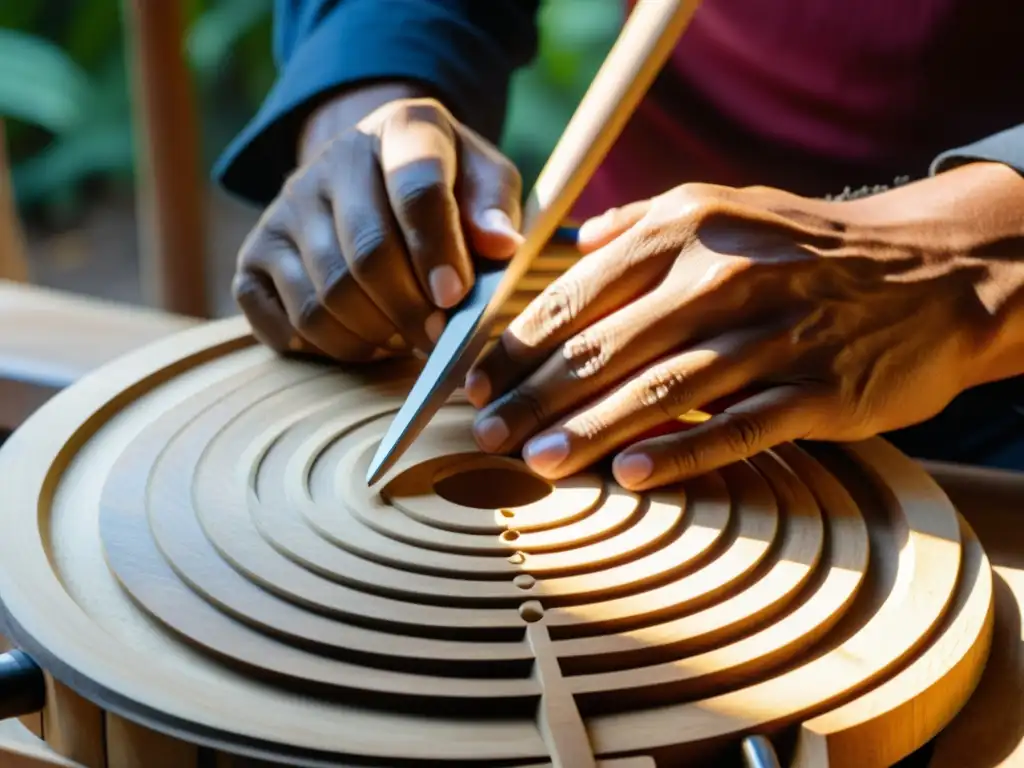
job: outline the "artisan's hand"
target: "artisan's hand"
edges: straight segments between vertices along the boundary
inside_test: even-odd
[[[999,324],[1024,263],[1024,180],[1004,166],[978,164],[863,200],[842,203],[811,200],[767,188],[734,189],[692,184],[586,223],[580,237],[590,254],[532,302],[467,378],[467,395],[481,410],[474,429],[483,450],[501,452],[520,449],[531,468],[550,479],[573,473],[612,453],[616,480],[629,489],[647,489],[728,464],[792,439],[857,440],[932,417],[965,388],[1024,369],[1020,356],[1020,331],[998,360],[993,352]],[[656,428],[723,398],[733,403],[697,427],[632,442]]]
[[[456,121],[438,101],[427,98],[392,98],[349,126],[328,108],[315,115],[299,149],[302,163],[264,214],[241,248],[234,286],[235,297],[260,340],[278,351],[310,352],[345,361],[366,361],[418,349],[427,354],[445,327],[445,311],[463,299],[475,280],[469,251],[494,260],[511,257],[518,243],[520,177],[511,163],[481,137]]]

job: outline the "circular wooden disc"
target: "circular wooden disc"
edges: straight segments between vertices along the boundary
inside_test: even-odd
[[[515,459],[479,455],[468,432],[473,410],[455,397],[378,487],[364,487],[366,466],[416,371],[393,362],[352,372],[277,358],[254,342],[241,319],[210,324],[141,351],[89,377],[45,406],[0,451],[0,475],[9,497],[0,514],[0,586],[13,635],[57,678],[120,715],[191,740],[286,761],[397,765],[446,761],[492,765],[560,764],[583,767],[629,755],[650,755],[669,765],[719,756],[742,736],[821,717],[855,697],[891,697],[872,711],[895,713],[914,687],[886,683],[947,632],[960,628],[961,649],[947,668],[963,676],[963,644],[983,646],[991,578],[964,542],[956,510],[921,470],[881,440],[826,450],[787,446],[678,487],[638,496],[594,472],[549,485]],[[838,715],[828,721],[831,734],[844,728]]]

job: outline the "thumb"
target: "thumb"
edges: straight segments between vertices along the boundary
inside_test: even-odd
[[[522,187],[521,175],[512,163],[482,139],[475,137],[464,142],[459,164],[461,193],[459,197],[466,233],[474,252],[485,258],[503,260],[511,258],[524,240],[520,230],[522,216],[520,199]]]
[[[617,208],[613,208],[598,216],[586,221],[579,227],[577,247],[584,253],[589,253],[607,244],[634,226],[647,212],[651,204],[652,200],[644,200]]]

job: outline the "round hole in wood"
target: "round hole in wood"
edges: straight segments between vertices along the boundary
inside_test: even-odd
[[[513,583],[519,588],[525,590],[529,590],[535,585],[535,581],[534,577],[528,574],[520,574],[513,579]]]
[[[434,482],[434,490],[441,497],[453,503],[463,506],[484,509],[500,508],[502,516],[511,517],[515,514],[510,508],[526,506],[544,498],[552,492],[552,486],[543,480],[527,472],[510,467],[476,467],[444,477]]]
[[[512,542],[517,540],[520,535],[518,531],[514,530],[507,530],[501,534],[501,539],[506,542]]]
[[[540,602],[536,601],[529,601],[520,605],[519,612],[521,618],[526,622],[533,623],[541,620],[544,615],[544,609]]]

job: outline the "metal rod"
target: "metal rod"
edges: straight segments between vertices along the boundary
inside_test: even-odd
[[[781,768],[778,758],[770,741],[762,736],[751,736],[743,739],[742,748],[746,768]]]
[[[45,700],[45,683],[42,671],[27,654],[19,650],[13,650],[0,655],[0,720],[30,714],[42,710]]]

